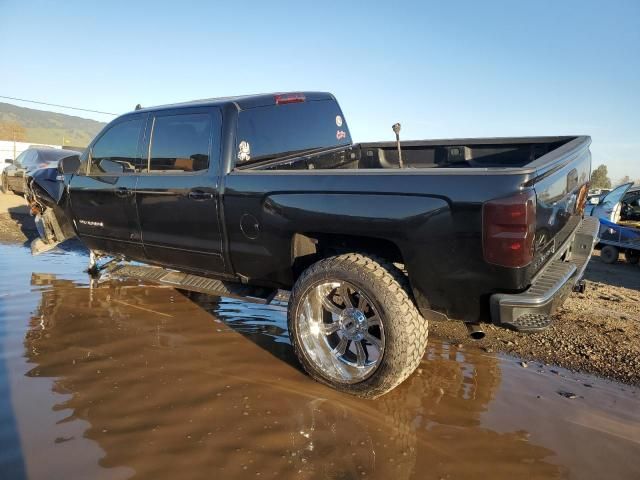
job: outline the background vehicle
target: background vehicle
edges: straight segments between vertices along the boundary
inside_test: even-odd
[[[615,188],[608,193],[595,205],[590,205],[591,208],[585,209],[587,215],[608,220],[610,222],[617,223],[622,219],[623,207],[625,204],[627,198],[629,198],[629,202],[633,202],[632,198],[637,200],[637,189],[631,197],[627,197],[628,193],[633,185],[633,183],[626,183]],[[627,207],[627,212],[629,207]]]
[[[12,164],[13,164],[13,159],[0,159],[0,174],[2,174],[2,173],[6,167]]]
[[[5,193],[10,191],[21,195],[25,193],[24,182],[25,173],[41,168],[56,167],[60,159],[72,155],[78,155],[78,152],[64,149],[42,148],[30,148],[19,154],[15,161],[8,165],[2,172],[2,176],[0,180],[0,185]]]
[[[589,194],[587,198],[587,204],[585,208],[585,212],[590,213],[594,206],[599,204],[609,191],[608,191],[604,193],[593,194]]]
[[[632,184],[628,183],[629,188],[623,195],[620,201],[619,221],[640,221],[640,186],[635,186]],[[609,192],[607,193],[589,197],[585,211],[586,215],[591,215],[597,205],[603,203],[605,198]]]
[[[600,219],[601,224],[599,237],[600,237],[599,245],[601,248],[601,259],[606,263],[612,264],[617,262],[621,252],[625,254],[625,258],[628,263],[637,264],[640,258],[640,230],[638,229],[625,227],[609,221],[605,219]]]
[[[640,221],[640,186],[631,186],[622,199],[621,214],[621,220],[626,221]]]
[[[157,267],[125,265],[110,272],[217,295],[241,294],[267,303],[277,289],[291,289],[288,319],[291,339],[301,363],[313,377],[343,391],[363,396],[377,396],[391,389],[412,373],[423,356],[427,339],[427,320],[453,317],[473,324],[485,319],[516,330],[534,331],[548,326],[553,311],[579,282],[591,254],[598,227],[596,219],[582,219],[590,171],[589,137],[573,136],[390,142],[354,144],[336,99],[329,93],[307,92],[227,98],[142,109],[115,119],[96,137],[80,160],[62,160],[60,189],[42,187],[58,175],[54,168],[35,173],[31,185],[43,237],[50,245],[76,233],[95,255],[105,254],[145,262]]]
[[[601,201],[588,210],[589,215],[599,218],[600,224],[599,242],[597,246],[601,249],[600,258],[606,263],[612,264],[617,262],[621,252],[625,254],[625,259],[630,263],[637,263],[640,256],[640,229],[627,227],[617,224],[622,221],[640,220],[640,187],[634,187],[631,182],[617,187],[603,197]]]

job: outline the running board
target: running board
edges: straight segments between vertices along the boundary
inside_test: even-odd
[[[255,303],[268,304],[272,301],[278,292],[277,289],[250,286],[234,282],[223,281],[162,268],[142,265],[132,265],[126,263],[104,269],[108,274],[115,277],[130,279],[132,278],[205,294],[215,296],[235,298]]]

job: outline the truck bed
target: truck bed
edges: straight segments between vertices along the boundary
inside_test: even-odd
[[[369,247],[379,238],[381,251],[387,253],[396,251],[406,266],[415,291],[429,292],[428,303],[452,317],[472,321],[488,313],[488,297],[495,292],[520,292],[526,289],[555,253],[565,245],[579,226],[582,216],[582,196],[589,178],[591,158],[589,150],[590,138],[586,136],[468,139],[402,142],[405,169],[398,168],[396,143],[365,143],[288,157],[234,169],[225,179],[225,209],[229,235],[230,257],[235,269],[250,278],[270,281],[279,286],[290,284],[289,272],[278,267],[291,251],[291,238],[300,233],[316,239],[329,229],[331,238],[343,238],[346,246],[366,236]],[[511,268],[487,264],[483,254],[483,207],[488,201],[510,196],[515,192],[534,192],[536,202],[537,220],[533,261],[525,267]],[[260,249],[250,247],[234,226],[246,211],[252,212],[261,224],[263,242]],[[467,160],[441,161],[453,150],[462,150]]]
[[[562,146],[580,138],[575,136],[557,136],[551,137],[496,138],[476,139],[401,141],[403,161],[405,168],[414,169],[453,168],[458,169],[481,168],[522,168],[555,151]],[[295,155],[245,167],[249,169],[281,170],[330,169],[399,169],[397,146],[395,142],[371,142],[356,144],[349,147]]]

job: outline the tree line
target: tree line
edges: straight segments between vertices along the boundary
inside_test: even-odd
[[[623,184],[632,182],[636,184],[640,184],[640,179],[632,180],[629,175],[626,175],[614,183],[611,180],[608,175],[607,165],[601,164],[596,168],[592,171],[591,178],[591,188],[598,189],[610,189],[614,186],[622,185]]]

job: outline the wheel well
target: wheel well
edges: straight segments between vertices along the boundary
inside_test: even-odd
[[[388,240],[373,237],[346,235],[310,233],[306,234],[294,234],[292,241],[292,254],[291,261],[293,273],[293,281],[295,282],[300,274],[311,265],[322,258],[349,252],[356,252],[372,254],[383,258],[393,263],[404,263],[401,252],[396,244]]]

